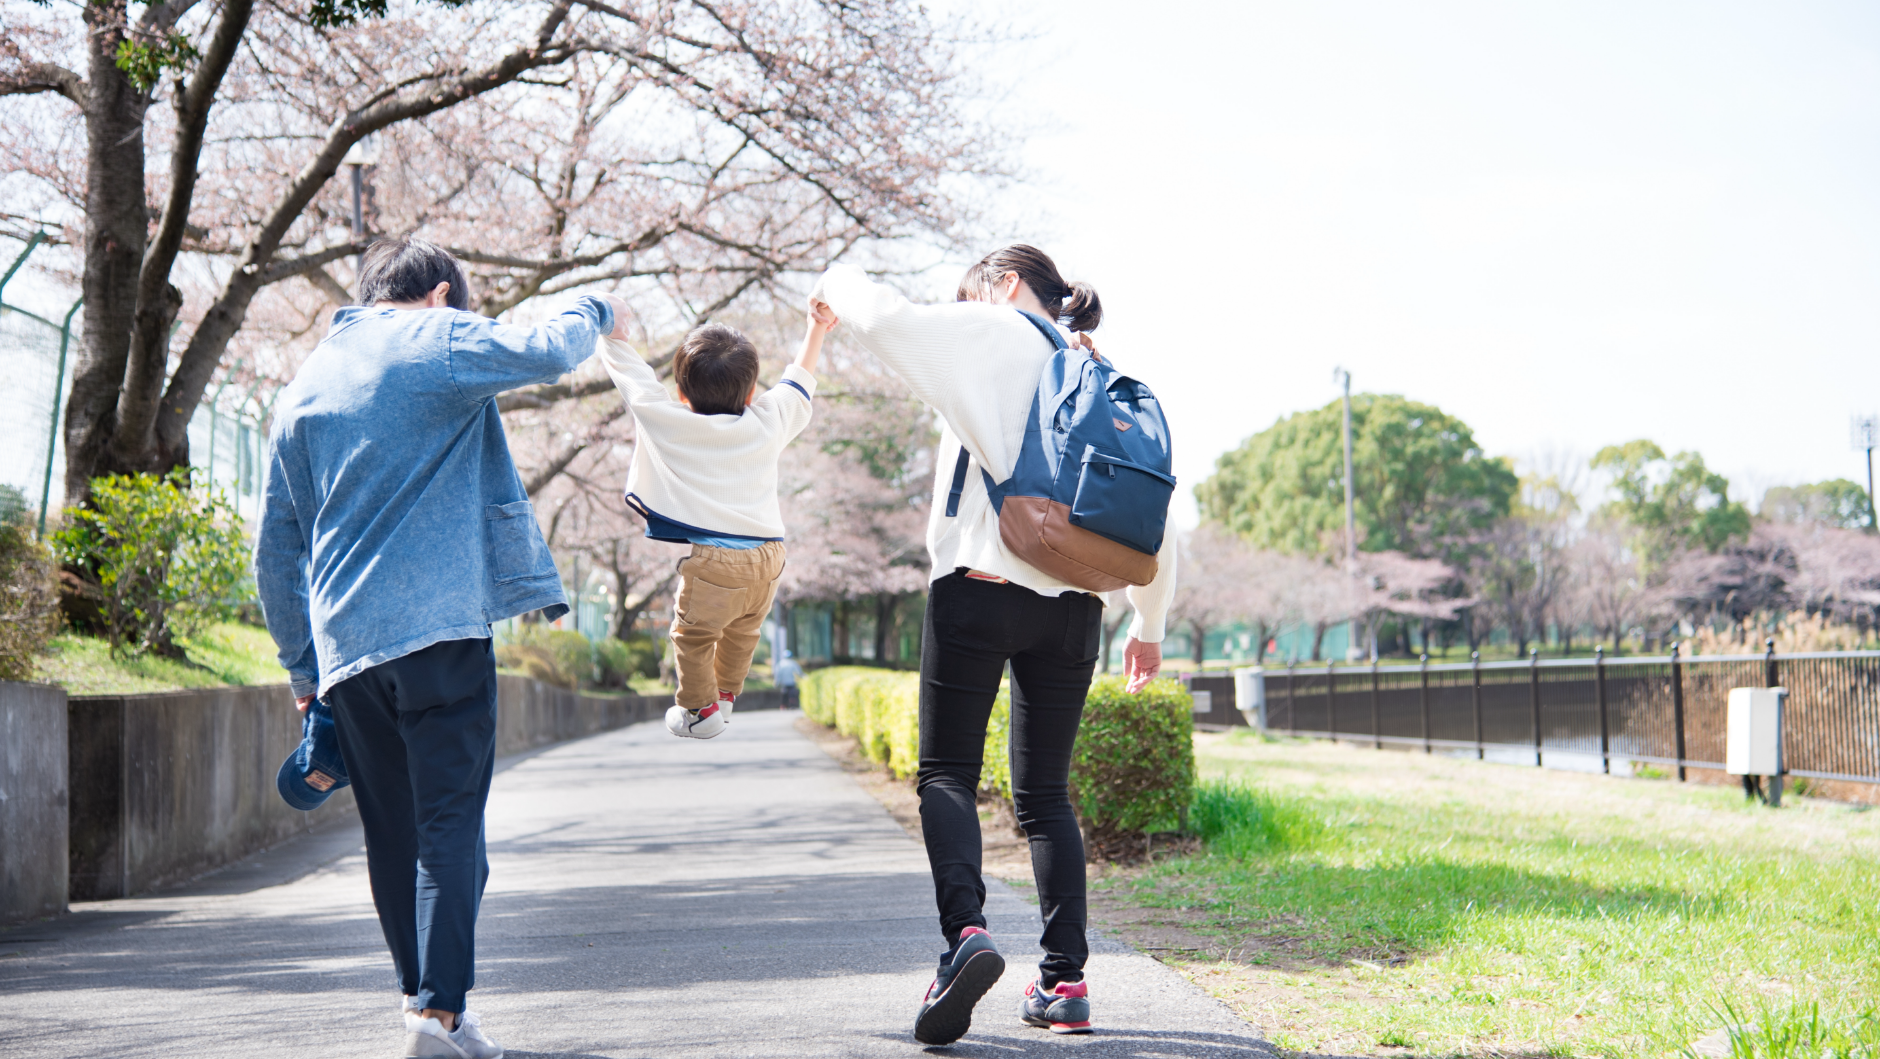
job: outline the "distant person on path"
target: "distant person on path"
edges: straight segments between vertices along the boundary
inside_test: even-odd
[[[465,999],[474,982],[475,923],[488,874],[482,826],[495,755],[497,684],[489,623],[539,609],[551,620],[568,611],[562,585],[511,457],[493,397],[505,390],[556,379],[585,361],[605,333],[625,336],[626,304],[613,296],[588,297],[536,329],[503,325],[471,311],[464,271],[447,252],[420,239],[376,241],[363,255],[358,304],[337,310],[327,334],[281,394],[273,424],[255,561],[259,597],[301,710],[318,696],[329,705],[363,824],[373,898],[404,997],[405,1057],[500,1059],[503,1050],[483,1034]]]
[[[626,504],[645,519],[649,539],[692,545],[690,555],[682,561],[671,630],[677,678],[675,701],[665,718],[668,731],[681,738],[710,739],[723,732],[745,681],[784,566],[784,528],[778,497],[778,460],[783,449],[810,423],[815,371],[824,337],[838,320],[826,307],[810,312],[800,353],[774,386],[758,395],[759,354],[745,336],[724,324],[703,324],[685,336],[674,358],[676,400],[641,356],[625,341],[603,341],[600,356],[634,416],[636,444],[625,492]]]
[[[773,668],[774,682],[782,692],[782,700],[783,708],[794,709],[799,707],[799,683],[804,673],[802,666],[795,660],[792,652],[786,649],[781,652],[781,658]]]
[[[1005,483],[1014,473],[1042,370],[1057,348],[1040,329],[1056,324],[1060,337],[1095,354],[1086,334],[1101,321],[1101,304],[1091,287],[1066,283],[1047,254],[1017,244],[993,253],[967,272],[954,305],[915,305],[850,264],[826,271],[811,294],[847,321],[857,341],[886,364],[944,420],[927,540],[933,564],[921,659],[919,788],[922,823],[947,950],[916,1018],[914,1037],[926,1045],[950,1044],[969,1029],[973,1007],[1003,972],[1004,963],[986,930],[977,791],[988,719],[1008,661],[1012,672],[1010,759],[1014,807],[1029,840],[1044,928],[1039,978],[1028,986],[1020,1015],[1024,1022],[1062,1033],[1089,1032],[1084,848],[1067,791],[1071,754],[1099,650],[1103,601],[1096,594],[1048,575],[1007,548],[980,470]],[[1138,690],[1156,675],[1176,565],[1173,532],[1164,536],[1152,581],[1127,592],[1136,612],[1124,654],[1130,689]],[[972,472],[956,480],[952,457],[964,445]],[[1041,317],[1035,325],[1016,309]]]

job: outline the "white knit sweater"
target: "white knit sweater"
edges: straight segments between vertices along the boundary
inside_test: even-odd
[[[997,518],[978,470],[982,466],[1000,483],[1012,476],[1040,373],[1055,349],[1030,323],[1012,308],[972,302],[917,306],[889,287],[871,281],[858,267],[844,264],[829,268],[810,295],[831,305],[843,328],[905,381],[914,394],[937,411],[945,424],[938,452],[928,543],[935,580],[962,566],[997,575],[1046,596],[1082,590],[1046,575],[1010,552],[1000,537]],[[1128,588],[1127,595],[1136,612],[1128,635],[1150,644],[1164,639],[1167,610],[1176,584],[1177,540],[1171,526],[1158,555],[1158,575],[1148,586]],[[944,514],[956,456],[962,441],[972,459],[956,518]]]
[[[629,496],[662,518],[711,535],[781,539],[785,534],[777,493],[779,454],[809,424],[816,381],[811,373],[793,364],[785,369],[779,383],[757,397],[741,415],[696,413],[671,395],[644,359],[627,343],[603,337],[596,350],[635,418],[636,444],[626,489]]]

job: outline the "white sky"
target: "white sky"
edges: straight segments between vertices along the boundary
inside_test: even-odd
[[[1285,414],[1333,399],[1332,367],[1349,367],[1357,390],[1404,393],[1463,418],[1490,454],[1579,453],[1644,435],[1670,450],[1695,449],[1752,502],[1768,485],[1865,474],[1848,441],[1849,414],[1880,409],[1880,5],[1852,3],[1486,2],[1095,3],[1051,0],[1009,10],[1039,33],[1012,61],[1033,61],[1010,105],[1029,115],[1058,114],[1054,133],[1028,140],[1040,221],[1035,232],[1069,277],[1094,283],[1107,305],[1103,348],[1155,387],[1170,412],[1183,485],[1202,480],[1219,454]]]

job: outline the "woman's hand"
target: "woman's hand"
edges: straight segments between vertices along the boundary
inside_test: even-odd
[[[305,712],[315,697],[314,695],[301,696],[296,698],[296,706],[298,711]]]
[[[1127,680],[1126,692],[1133,694],[1139,691],[1158,675],[1161,665],[1162,657],[1159,643],[1144,643],[1132,637],[1127,642],[1124,652],[1124,667]]]
[[[1099,352],[1091,336],[1085,332],[1074,332],[1070,344],[1072,348],[1079,348],[1087,350],[1090,356],[1100,362],[1106,362]]]

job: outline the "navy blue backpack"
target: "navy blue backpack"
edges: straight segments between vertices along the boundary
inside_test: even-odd
[[[1058,330],[1042,317],[1020,311],[1057,349],[1043,368],[1012,478],[997,484],[981,469],[1005,545],[1026,562],[1060,581],[1097,593],[1153,581],[1175,480],[1171,473],[1172,450],[1167,425],[1156,397],[1146,385],[1118,373],[1109,363],[1069,347]],[[945,514],[956,517],[970,458],[962,446],[954,472]]]

